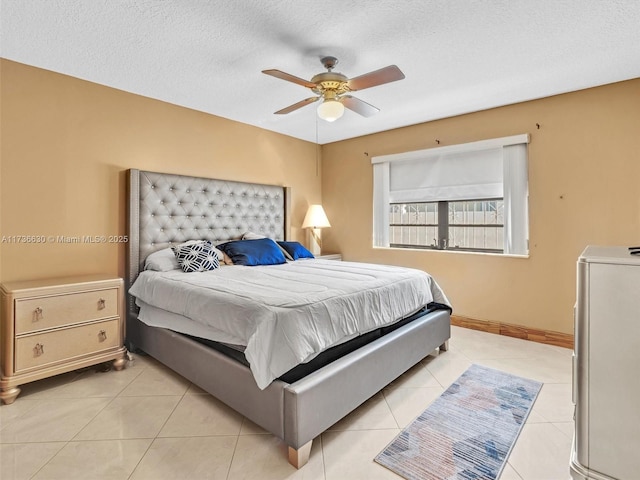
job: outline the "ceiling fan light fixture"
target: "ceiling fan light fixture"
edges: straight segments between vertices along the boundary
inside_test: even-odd
[[[311,103],[322,101],[317,109],[318,117],[326,121],[332,122],[342,117],[346,108],[364,117],[369,117],[379,112],[378,108],[350,95],[351,92],[373,87],[400,80],[406,77],[396,65],[391,65],[350,79],[341,73],[333,72],[333,69],[338,62],[337,58],[329,56],[321,58],[321,62],[328,71],[317,74],[309,81],[276,69],[262,70],[263,73],[310,89],[316,96],[305,99],[275,112],[275,114],[287,114],[295,111]]]
[[[319,117],[324,120],[329,122],[333,122],[343,116],[345,107],[342,103],[337,100],[333,99],[325,99],[318,107],[317,112]]]

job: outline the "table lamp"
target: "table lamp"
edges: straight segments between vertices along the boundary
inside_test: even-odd
[[[326,215],[321,205],[315,204],[310,205],[303,222],[302,228],[309,228],[309,249],[314,256],[317,256],[321,254],[322,243],[321,238],[321,228],[330,227],[330,224]]]

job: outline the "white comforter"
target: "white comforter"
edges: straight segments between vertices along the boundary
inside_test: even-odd
[[[447,298],[431,276],[420,270],[381,265],[314,259],[296,261],[281,265],[252,267],[226,266],[206,273],[184,273],[179,270],[165,272],[145,271],[141,273],[129,292],[145,303],[186,317],[207,327],[210,332],[219,332],[219,338],[212,339],[246,346],[245,353],[258,386],[263,389],[273,380],[300,363],[308,361],[327,348],[411,314],[432,301],[449,305]]]

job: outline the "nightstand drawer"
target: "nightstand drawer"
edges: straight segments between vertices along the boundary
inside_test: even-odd
[[[111,320],[94,323],[16,338],[15,343],[15,372],[54,363],[59,361],[118,347],[121,343],[119,328],[120,324],[119,317]]]
[[[118,288],[111,289],[99,290],[35,298],[19,299],[15,300],[15,327],[17,335],[50,328],[118,316]]]

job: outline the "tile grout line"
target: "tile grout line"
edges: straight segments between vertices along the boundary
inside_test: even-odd
[[[241,432],[242,432],[242,428],[247,418],[243,416],[243,419],[240,425],[240,427],[238,433],[236,437],[236,440],[227,471],[226,479],[229,480],[229,478],[234,459],[235,458],[238,445]]]
[[[36,477],[42,469],[46,467],[66,446],[71,442],[69,441],[65,441],[67,442],[59,442],[65,444],[48,460],[31,476],[28,478],[32,479]],[[58,443],[56,442],[49,442],[52,443]]]
[[[110,401],[106,403],[104,407],[97,412],[92,418],[88,420],[84,426],[83,426],[68,440],[59,443],[64,443],[64,445],[50,458],[29,478],[31,479],[35,478],[49,463],[57,457],[64,448],[72,442],[75,437],[105,409],[106,409],[116,397],[113,397]],[[56,442],[29,442],[32,443],[58,443]],[[93,398],[106,398],[104,397],[90,397]]]
[[[324,442],[323,433],[322,433],[317,437],[320,439],[321,447],[321,455],[323,471],[323,476],[324,480],[328,479],[327,478],[327,468],[325,460]]]
[[[189,385],[185,389],[179,401],[176,403],[171,411],[150,442],[147,448],[143,454],[139,459],[135,466],[127,478],[129,479],[133,476],[135,472],[149,451],[168,421],[175,412],[179,404],[183,401],[189,389],[193,382],[189,382]]]
[[[399,423],[399,422],[394,413],[392,408],[387,399],[387,397],[385,393],[383,388],[381,391],[386,404],[395,422],[398,429],[402,430],[402,428]]]
[[[87,421],[85,425],[80,428],[69,440],[65,441],[63,446],[46,462],[29,478],[34,479],[41,471],[55,459],[66,446],[73,442],[73,441],[82,430],[88,425],[103,411],[111,404],[116,397],[114,396],[110,401],[106,403],[104,407],[97,412],[92,418]],[[89,397],[92,398],[106,398],[104,397]]]

